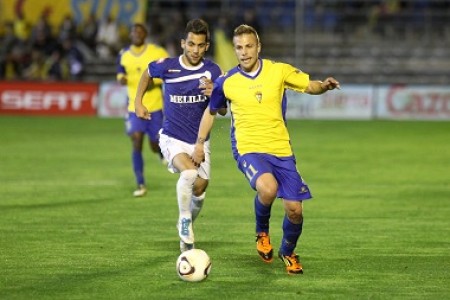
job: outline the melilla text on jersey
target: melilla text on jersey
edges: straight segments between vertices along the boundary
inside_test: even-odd
[[[207,96],[203,95],[170,95],[170,102],[175,103],[194,103],[205,102],[208,100]]]

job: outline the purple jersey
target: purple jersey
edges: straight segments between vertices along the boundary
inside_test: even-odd
[[[221,75],[220,67],[212,61],[205,59],[197,66],[193,67],[186,66],[182,61],[181,57],[163,59],[156,61],[150,63],[148,67],[151,77],[160,78],[164,81],[164,112],[165,118],[162,129],[162,133],[193,145],[196,141],[200,122],[204,111],[209,103],[209,97],[204,96],[199,87],[203,78],[207,78],[213,81]]]

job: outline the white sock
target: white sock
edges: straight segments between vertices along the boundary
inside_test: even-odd
[[[192,215],[192,221],[194,221],[196,219],[200,212],[202,208],[204,201],[206,193],[204,193],[199,196],[192,195],[191,204],[190,208]]]
[[[191,219],[192,217],[190,206],[191,205],[192,191],[193,186],[198,174],[198,170],[189,169],[181,172],[176,188],[177,192],[177,198],[179,209],[179,218],[186,218]]]

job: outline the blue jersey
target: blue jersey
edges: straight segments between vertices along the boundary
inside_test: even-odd
[[[213,81],[221,75],[220,67],[212,61],[205,59],[197,66],[191,67],[184,64],[181,57],[161,59],[150,63],[148,67],[149,74],[153,77],[162,79],[164,84],[164,111],[165,119],[163,124],[162,133],[185,142],[192,144],[196,142],[200,122],[205,109],[209,103],[209,98],[201,93],[200,85],[203,78],[207,78]]]

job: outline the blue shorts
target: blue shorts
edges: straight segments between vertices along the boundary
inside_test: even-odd
[[[151,112],[151,119],[149,120],[142,119],[136,116],[136,114],[132,112],[128,112],[125,122],[126,128],[126,132],[129,136],[135,132],[142,132],[146,134],[152,142],[153,141],[158,142],[159,138],[159,130],[161,129],[163,122],[163,114],[162,110],[158,110],[160,111]]]
[[[249,153],[238,157],[237,161],[239,169],[243,172],[253,189],[256,190],[256,181],[263,173],[271,173],[277,181],[278,187],[277,197],[289,200],[304,200],[313,198],[307,185],[303,180],[296,167],[296,161],[294,156],[281,158],[269,154],[257,153]]]

